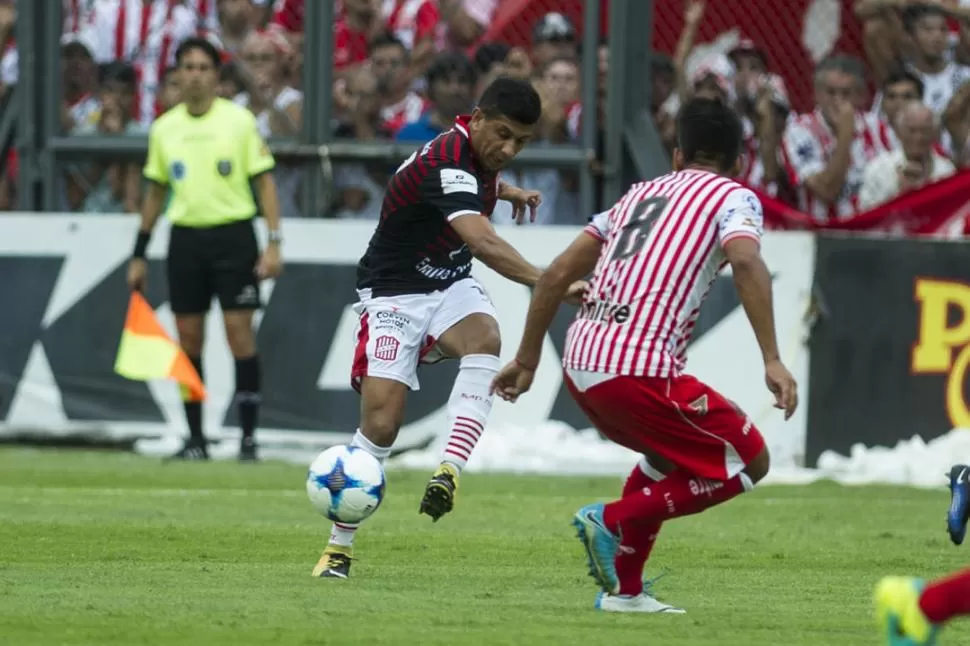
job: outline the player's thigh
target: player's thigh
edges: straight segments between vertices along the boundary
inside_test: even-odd
[[[439,358],[455,358],[473,354],[486,354],[499,355],[501,348],[501,340],[495,307],[479,282],[472,278],[466,278],[451,285],[444,293],[444,297],[432,317],[428,328],[429,342],[433,350],[423,356],[423,361],[427,363]]]
[[[669,409],[661,406],[650,410],[656,417],[653,427],[666,446],[671,460],[691,472],[704,477],[725,480],[750,469],[767,471],[767,452],[764,439],[749,417],[736,405],[710,386],[689,375],[683,375],[669,379],[665,395]],[[759,472],[754,479],[760,479],[764,474]]]
[[[224,312],[233,311],[254,311],[261,306],[259,283],[256,273],[256,268],[259,258],[259,249],[252,222],[248,220],[212,228],[206,232],[209,238],[209,267],[215,293]]]
[[[206,242],[201,231],[186,227],[172,226],[170,232],[168,251],[166,261],[166,276],[168,285],[170,308],[175,315],[190,315],[203,314],[208,311],[214,293],[212,279],[207,267]]]
[[[618,378],[613,375],[564,369],[564,382],[571,396],[593,425],[604,436],[613,442],[642,454],[649,448],[644,442],[642,434],[635,432],[625,411],[617,409],[617,402],[611,394],[613,390],[609,384]]]
[[[422,349],[427,343],[427,328],[439,297],[433,294],[413,294],[409,295],[369,298],[362,298],[355,308],[359,315],[355,339],[355,351],[351,374],[351,382],[355,389],[360,390],[362,381],[371,377],[398,382],[413,390],[418,390],[417,368]]]

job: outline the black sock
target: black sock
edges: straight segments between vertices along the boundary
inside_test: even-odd
[[[202,423],[202,402],[184,401],[184,407],[186,418],[190,433],[191,440],[195,442],[202,443],[205,441]],[[201,357],[191,357],[190,355],[189,359],[199,375],[200,379],[204,382]]]
[[[244,359],[237,359],[235,363],[236,369],[236,397],[242,434],[244,439],[252,439],[258,422],[260,399],[261,375],[258,354]]]

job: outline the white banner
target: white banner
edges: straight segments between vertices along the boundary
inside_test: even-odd
[[[4,277],[0,315],[0,435],[30,432],[44,435],[143,438],[180,436],[185,432],[181,404],[175,384],[160,381],[144,386],[122,380],[111,372],[127,301],[123,274],[135,237],[137,217],[114,216],[15,214],[0,216],[0,269]],[[262,286],[266,311],[256,317],[264,369],[264,409],[260,440],[262,445],[322,445],[345,441],[354,430],[357,401],[348,384],[353,348],[353,270],[373,231],[373,223],[302,220],[284,221],[284,276]],[[747,411],[768,439],[775,464],[800,464],[805,444],[805,406],[787,424],[771,406],[757,345],[728,279],[720,279],[705,310],[688,353],[688,370],[717,388]],[[776,323],[783,356],[800,384],[802,402],[807,403],[808,366],[805,319],[814,271],[814,241],[809,234],[768,234],[762,247],[774,280]],[[559,362],[562,334],[571,312],[563,311],[556,332],[549,334],[533,391],[515,406],[497,402],[489,426],[539,426],[554,418],[580,428],[585,424],[563,390]],[[236,437],[231,409],[235,371],[216,304],[207,322],[203,362],[209,397],[205,409],[205,426],[210,437]],[[412,416],[399,437],[400,450],[426,444],[443,431],[451,372],[434,367],[422,370],[422,390],[411,397]],[[495,303],[504,340],[503,359],[512,358],[521,334],[531,292],[478,265],[474,271]],[[577,229],[508,227],[499,231],[531,261],[545,266],[579,233]],[[148,294],[165,328],[174,335],[174,320],[165,302],[163,263],[151,267]],[[163,261],[168,239],[168,223],[160,222],[147,253],[151,260]]]

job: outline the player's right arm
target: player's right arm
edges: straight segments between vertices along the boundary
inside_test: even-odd
[[[169,184],[168,167],[164,160],[159,141],[157,121],[149,131],[149,142],[147,159],[143,174],[149,181],[141,206],[141,220],[132,257],[129,264],[127,281],[130,289],[139,291],[144,289],[147,279],[147,262],[145,257],[152,230],[163,209]]]
[[[529,286],[535,286],[541,275],[540,270],[524,259],[514,247],[498,235],[488,219],[478,213],[458,217],[451,221],[451,225],[468,247],[473,256],[501,275],[515,282]]]
[[[451,164],[433,169],[423,181],[423,192],[425,200],[434,206],[449,223],[467,246],[474,257],[480,260],[496,272],[513,281],[528,286],[534,286],[542,272],[523,258],[516,249],[498,235],[487,217],[483,217],[485,206],[480,195],[481,189],[479,179],[466,168]]]
[[[837,109],[836,144],[830,157],[826,158],[826,154],[817,136],[806,124],[796,121],[787,127],[783,138],[784,154],[795,185],[804,187],[823,203],[831,204],[837,201],[845,184],[851,161],[851,151],[854,138],[855,112],[850,103],[844,102]]]
[[[790,418],[797,405],[797,388],[794,379],[782,363],[778,347],[773,312],[772,283],[770,274],[760,252],[760,242],[763,231],[763,216],[760,201],[749,189],[738,189],[729,195],[717,217],[719,241],[726,257],[731,266],[736,289],[761,350],[766,370],[766,383],[776,398],[776,407],[785,410],[786,419]]]

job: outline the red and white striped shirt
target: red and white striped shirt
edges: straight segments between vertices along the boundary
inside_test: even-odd
[[[63,21],[62,34],[76,33],[81,29],[86,19],[85,13],[88,9],[89,0],[63,0]]]
[[[762,205],[754,193],[733,180],[707,171],[685,170],[634,185],[610,211],[595,215],[585,231],[604,243],[587,295],[567,335],[564,366],[569,369],[621,375],[663,377],[679,375],[685,367],[687,345],[702,303],[726,259],[722,248],[729,241],[744,237],[760,241],[763,231]]]
[[[196,34],[199,26],[196,13],[177,0],[95,0],[83,28],[90,42],[95,43],[94,60],[100,64],[120,60],[132,63],[138,78],[138,93],[135,99],[135,118],[144,125],[150,125],[157,113],[156,97],[164,70],[174,63],[174,54],[181,41]]]
[[[782,154],[792,186],[797,188],[800,209],[820,222],[824,222],[852,217],[859,212],[858,197],[866,165],[881,153],[896,149],[889,126],[877,116],[870,113],[857,113],[854,138],[851,145],[850,162],[842,190],[835,203],[825,203],[813,195],[804,185],[807,179],[824,171],[829,163],[836,146],[836,137],[819,109],[809,113],[803,114],[790,121],[783,137]]]
[[[440,16],[437,4],[434,0],[383,0],[383,15],[386,21],[387,30],[394,34],[411,51],[417,43],[428,38],[435,38]]]

